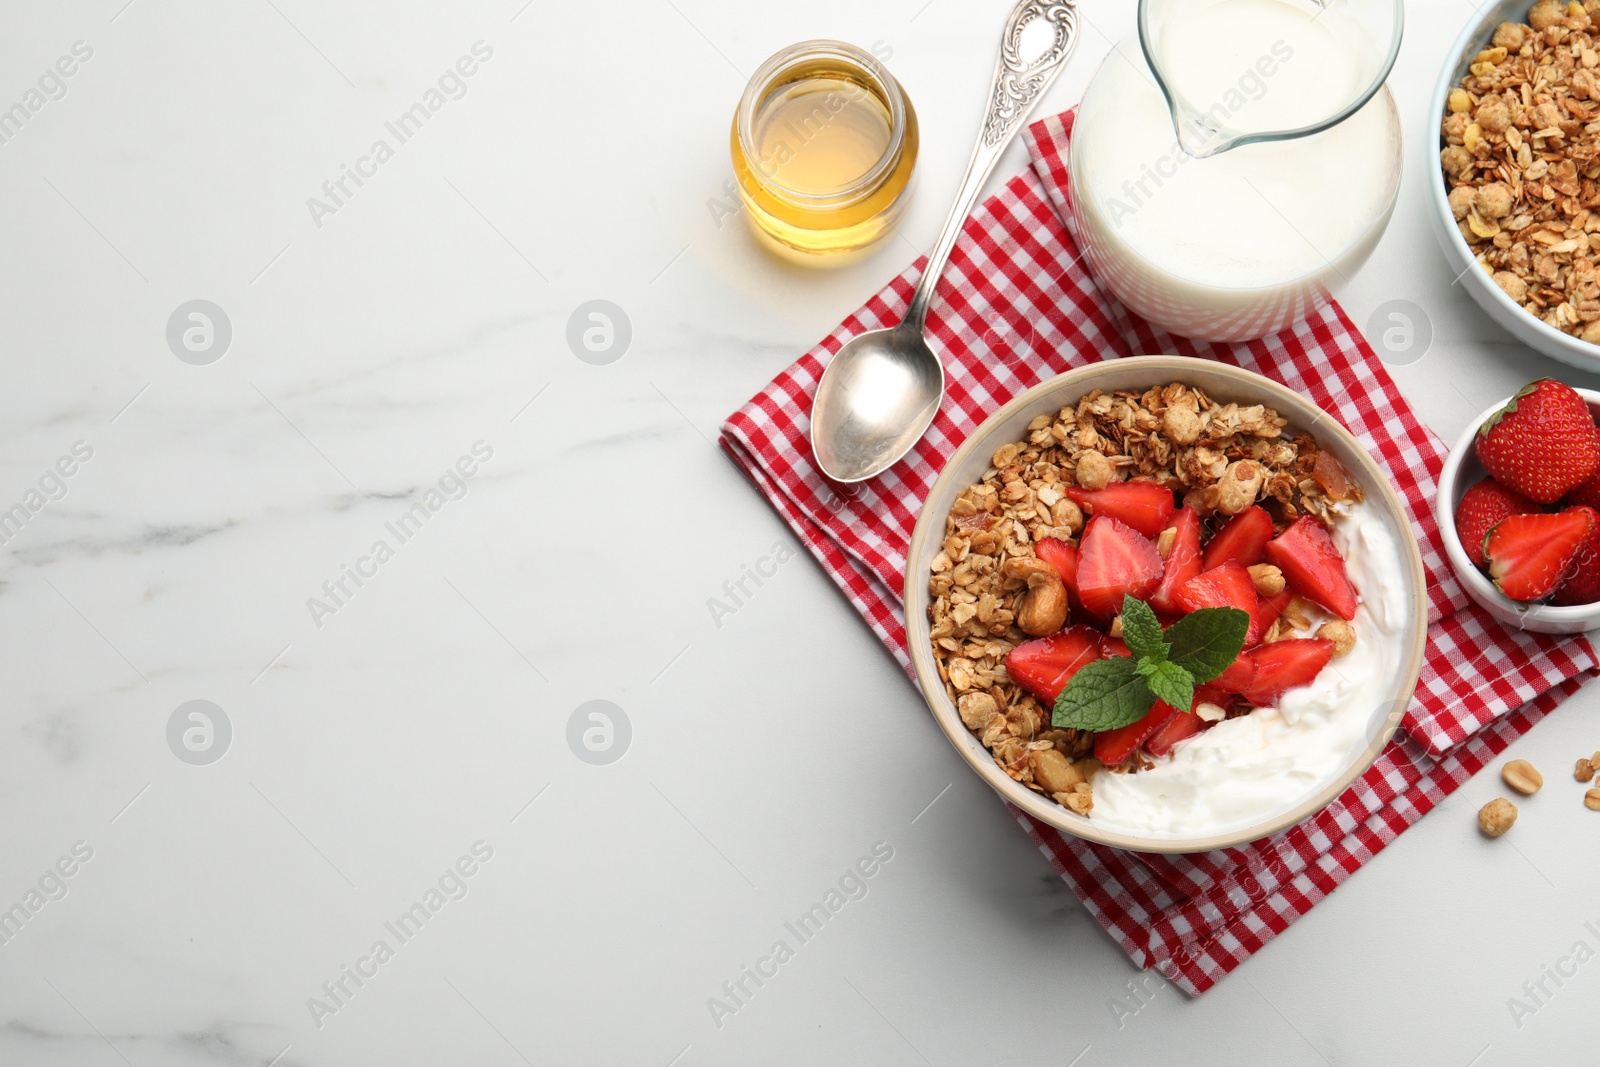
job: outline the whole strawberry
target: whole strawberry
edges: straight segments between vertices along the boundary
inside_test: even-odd
[[[1489,478],[1477,483],[1466,490],[1459,503],[1455,515],[1456,528],[1463,547],[1472,563],[1480,567],[1486,564],[1483,545],[1484,538],[1495,525],[1509,515],[1538,512],[1542,509],[1536,503]]]
[[[1504,485],[1541,504],[1550,504],[1589,479],[1600,466],[1600,445],[1596,439],[1595,423],[1583,398],[1566,384],[1542,378],[1524,387],[1508,404],[1483,424],[1476,437],[1476,453],[1489,474]]]
[[[1600,510],[1600,469],[1597,473],[1569,492],[1562,502],[1563,507],[1586,506]],[[1600,427],[1596,427],[1597,440],[1600,440]]]

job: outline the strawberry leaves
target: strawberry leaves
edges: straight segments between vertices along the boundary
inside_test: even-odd
[[[1239,657],[1250,623],[1250,614],[1233,608],[1212,608],[1195,611],[1163,631],[1153,610],[1145,602],[1125,595],[1121,615],[1124,640],[1132,655],[1095,661],[1078,672],[1056,698],[1051,725],[1102,733],[1135,723],[1147,715],[1157,700],[1187,712],[1191,708],[1195,686],[1219,676]]]

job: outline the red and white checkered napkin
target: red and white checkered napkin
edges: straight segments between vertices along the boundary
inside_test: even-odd
[[[1404,720],[1404,733],[1361,779],[1323,812],[1286,832],[1237,848],[1183,856],[1132,853],[1087,843],[1012,811],[1087,907],[1141,968],[1154,966],[1192,995],[1204,991],[1306,911],[1592,676],[1598,661],[1585,637],[1558,639],[1506,631],[1468,600],[1445,559],[1431,505],[1446,449],[1418,420],[1367,343],[1336,303],[1276,337],[1238,345],[1204,344],[1168,335],[1124,309],[1099,287],[1080,259],[1066,185],[1071,113],[1034,123],[1027,136],[1035,168],[1017,176],[969,217],[927,324],[936,350],[944,353],[947,395],[933,426],[911,455],[881,476],[850,491],[829,482],[815,469],[808,438],[810,405],[823,367],[849,336],[900,321],[922,264],[910,268],[727,420],[720,441],[834,579],[908,672],[901,593],[908,542],[923,501],[950,454],[987,415],[1025,388],[1086,362],[1138,353],[1175,353],[1218,360],[1266,374],[1312,399],[1349,429],[1391,473],[1419,539],[1428,576],[1430,639],[1421,682]]]

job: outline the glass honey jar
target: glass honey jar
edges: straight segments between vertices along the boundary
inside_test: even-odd
[[[919,142],[917,115],[899,84],[876,57],[850,44],[825,39],[799,43],[772,56],[756,72],[741,99],[731,129],[731,151],[738,188],[747,217],[763,242],[786,258],[813,264],[847,262],[887,233],[900,221],[909,202]]]

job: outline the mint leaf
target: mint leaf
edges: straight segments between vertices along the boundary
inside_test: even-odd
[[[1188,670],[1172,662],[1164,661],[1154,665],[1152,670],[1146,676],[1146,681],[1151,691],[1157,699],[1186,712],[1191,710],[1194,693],[1194,678]]]
[[[1191,613],[1175,623],[1165,631],[1165,638],[1170,644],[1169,660],[1188,671],[1197,685],[1208,682],[1224,672],[1236,661],[1244,643],[1251,619],[1249,613],[1235,608],[1206,608]]]
[[[1168,657],[1168,644],[1164,639],[1159,621],[1152,608],[1146,603],[1131,596],[1125,596],[1122,607],[1123,638],[1134,658],[1141,660],[1165,661]]]
[[[1139,674],[1135,660],[1128,657],[1116,657],[1090,663],[1077,672],[1057,698],[1053,709],[1052,725],[1058,728],[1073,728],[1095,732],[1107,731],[1131,724],[1149,712],[1155,698],[1145,678]]]

